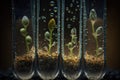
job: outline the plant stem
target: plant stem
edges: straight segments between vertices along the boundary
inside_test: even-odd
[[[50,30],[50,35],[49,46],[48,53],[51,54],[51,50],[52,44],[52,32],[54,31]]]
[[[29,45],[26,40],[27,32],[27,26],[24,26],[26,33],[24,37],[25,37],[25,39],[26,49],[27,53],[29,50]]]
[[[29,50],[29,46],[26,40],[25,41],[27,53]]]
[[[70,54],[72,57],[73,52],[73,48],[68,49],[70,50]]]
[[[94,25],[95,21],[91,21],[92,25],[92,30],[93,36],[95,40],[96,44],[96,52],[98,48],[98,41],[96,33],[94,29]],[[97,51],[96,54],[97,56]]]

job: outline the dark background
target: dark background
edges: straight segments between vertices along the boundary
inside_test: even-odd
[[[107,42],[106,40],[107,44],[107,67],[112,69],[119,70],[120,70],[120,43],[119,45],[120,41],[119,37],[120,35],[120,10],[119,5],[120,5],[118,1],[120,0],[107,0]],[[12,45],[12,34],[11,36],[12,32],[11,26],[12,20],[11,4],[11,0],[3,0],[5,1],[0,0],[0,71],[5,71],[11,66],[12,60],[12,53],[11,49]],[[23,6],[25,6],[24,4]]]

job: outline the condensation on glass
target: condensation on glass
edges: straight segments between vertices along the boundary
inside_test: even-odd
[[[105,3],[106,3],[105,1],[107,0],[83,0],[83,22],[84,20],[83,25],[83,40],[84,56],[85,61],[84,70],[85,74],[88,78],[89,79],[95,80],[100,79],[104,76],[105,72],[106,58],[106,51],[105,47],[106,48],[105,44],[106,32],[106,8]]]
[[[35,54],[34,41],[34,26],[35,28],[34,21],[34,0],[12,0],[12,38],[13,46],[12,44],[13,52],[13,61],[14,75],[19,79],[29,79],[33,76],[34,72],[34,57],[35,59],[34,54]]]
[[[62,62],[62,73],[64,76],[66,78],[70,80],[74,80],[78,78],[80,76],[81,72],[81,62],[82,46],[82,20],[81,21],[82,17],[81,18],[82,14],[82,7],[81,7],[82,5],[81,0],[62,0],[62,4],[60,5],[62,5],[61,14],[61,24],[62,22],[61,27],[61,46]]]
[[[38,41],[37,45],[38,45],[37,51],[38,55],[37,68],[37,72],[39,76],[43,79],[53,79],[58,75],[59,71],[59,62],[60,46],[60,0],[37,0],[37,33]]]

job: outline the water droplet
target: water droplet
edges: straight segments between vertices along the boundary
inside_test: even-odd
[[[54,13],[50,13],[50,17],[53,17],[54,15]]]
[[[70,8],[66,7],[66,11],[70,10],[68,9]]]
[[[55,4],[55,2],[54,1],[50,1],[50,6],[54,6]]]
[[[54,11],[56,14],[57,10],[57,7],[54,7]]]
[[[70,7],[73,7],[73,5],[74,4],[70,3]]]
[[[67,28],[70,29],[71,28],[71,24],[67,24]]]

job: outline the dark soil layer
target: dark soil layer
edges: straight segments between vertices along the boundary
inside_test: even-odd
[[[85,70],[89,71],[93,73],[95,73],[99,72],[103,69],[104,65],[104,57],[102,55],[98,57],[96,56],[97,57],[87,54],[85,56]]]
[[[38,59],[38,64],[40,72],[43,73],[47,74],[48,72],[48,74],[51,73],[52,73],[58,69],[58,53],[53,53],[49,54],[46,52],[41,50],[40,52],[39,50]]]
[[[17,56],[16,58],[15,67],[17,71],[17,72],[22,73],[27,73],[31,71],[33,65],[33,61],[34,57],[33,58],[33,53],[27,53],[21,56]]]
[[[80,58],[76,56],[64,56],[63,61],[63,68],[65,73],[73,75],[71,74],[75,74],[79,72],[79,67],[80,69],[79,65],[80,67],[79,63],[80,65]]]

